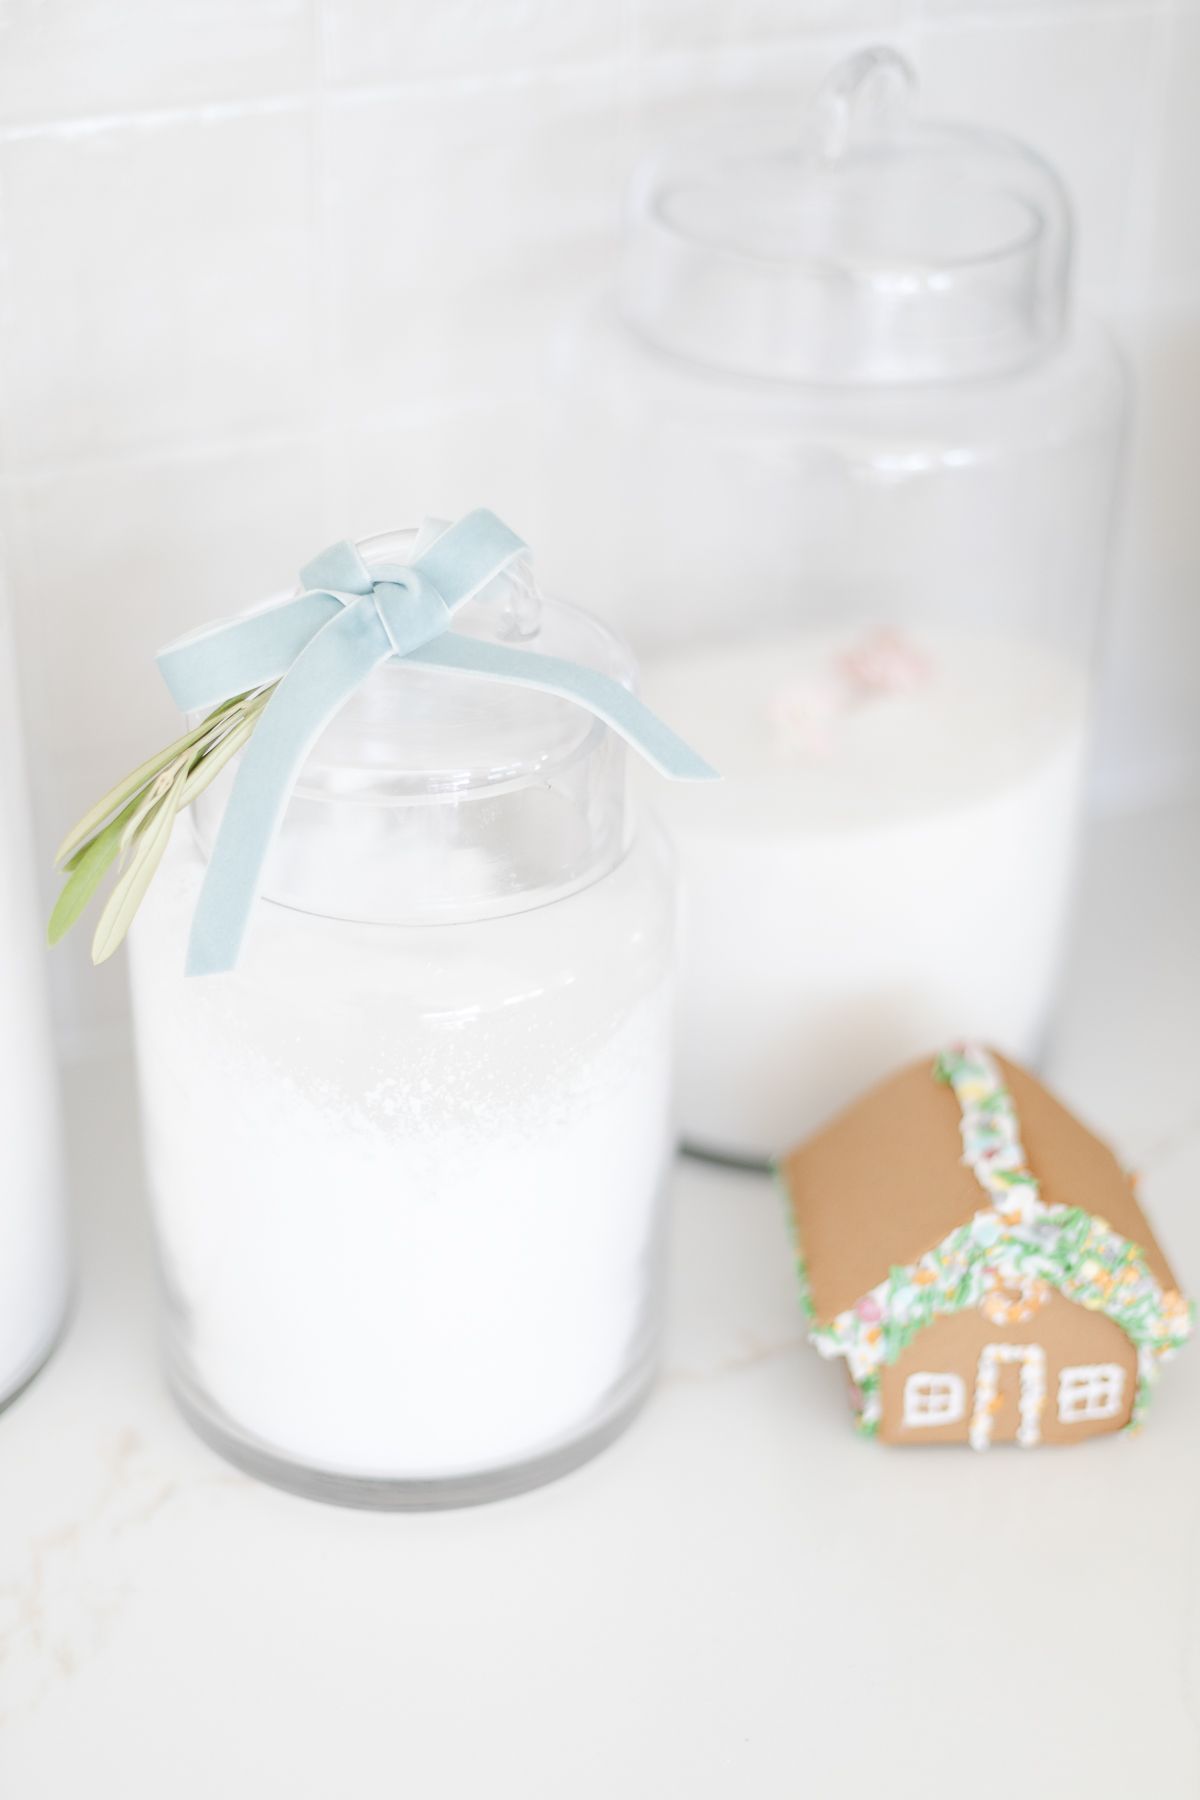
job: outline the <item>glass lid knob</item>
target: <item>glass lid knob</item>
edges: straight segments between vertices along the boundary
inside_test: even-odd
[[[1009,137],[951,123],[925,121],[915,109],[916,78],[907,60],[888,47],[859,51],[832,70],[797,123],[795,111],[771,113],[759,106],[734,128],[680,143],[639,170],[631,192],[619,304],[627,324],[656,347],[712,368],[755,378],[828,384],[931,382],[1004,372],[1034,361],[1056,343],[1065,325],[1070,233],[1067,201],[1059,180],[1034,152]]]

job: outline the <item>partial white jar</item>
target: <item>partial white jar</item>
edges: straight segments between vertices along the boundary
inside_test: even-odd
[[[34,852],[26,794],[15,667],[5,618],[0,614],[0,1406],[15,1396],[43,1365],[60,1332],[67,1303],[69,1280],[62,1135],[43,958],[44,930],[37,901]]]
[[[556,1476],[602,1447],[630,1418],[651,1380],[660,1311],[664,1181],[672,1149],[670,1097],[673,880],[661,836],[635,819],[621,742],[580,709],[529,691],[391,663],[378,670],[321,739],[292,798],[242,960],[234,973],[188,981],[182,972],[187,931],[223,796],[215,787],[192,832],[182,828],[131,936],[133,985],[147,1155],[167,1303],[172,1384],[192,1423],[227,1456],[265,1478],[323,1498],[374,1506],[442,1506],[498,1497]],[[631,676],[623,646],[588,616],[525,591],[501,576],[455,625]],[[369,561],[403,556],[411,540],[402,533],[362,546]]]

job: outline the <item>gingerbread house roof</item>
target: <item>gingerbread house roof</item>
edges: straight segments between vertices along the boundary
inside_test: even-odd
[[[962,1162],[959,1103],[952,1089],[932,1076],[933,1059],[929,1057],[886,1080],[786,1158],[781,1166],[801,1245],[814,1324],[829,1324],[896,1268],[912,1264],[975,1216],[984,1198],[974,1172]],[[1028,1166],[1037,1178],[1045,1206],[1084,1209],[1140,1249],[1152,1274],[1165,1290],[1178,1286],[1136,1197],[1131,1179],[1108,1146],[1076,1118],[1036,1078],[999,1056],[994,1057],[1016,1110]]]

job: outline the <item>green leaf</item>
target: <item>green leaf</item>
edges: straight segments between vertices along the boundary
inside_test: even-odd
[[[144,791],[137,794],[103,827],[101,831],[87,841],[60,865],[62,872],[67,873],[73,872],[87,855],[98,837],[119,821],[123,827],[144,799]]]
[[[198,726],[134,771],[92,808],[63,842],[57,857],[68,875],[48,925],[49,942],[54,945],[78,919],[113,861],[129,859],[104,908],[93,941],[93,961],[105,961],[123,941],[165,850],[176,815],[204,790],[248,741],[277,684],[231,697],[210,712]]]
[[[194,753],[185,753],[172,764],[168,765],[150,785],[133,808],[122,833],[120,847],[123,856],[134,840],[146,830],[163,799],[178,782],[182,791],[191,768],[195,766]]]
[[[246,719],[220,739],[218,743],[201,757],[194,759],[183,785],[181,806],[186,806],[213,781],[225,766],[249,739],[257,722],[257,714]]]
[[[111,814],[124,807],[131,797],[136,797],[165,769],[205,737],[213,728],[215,722],[245,699],[246,695],[238,695],[223,703],[211,712],[197,727],[145,762],[119,782],[94,805],[65,837],[55,857],[56,866],[70,866],[77,854],[100,829]]]
[[[182,773],[158,804],[158,809],[147,822],[143,833],[137,840],[130,863],[114,887],[100,917],[92,944],[92,960],[97,964],[107,960],[122,943],[165,851],[180,805],[185,783]]]
[[[55,945],[78,920],[106,872],[119,853],[124,825],[137,803],[135,799],[73,858],[68,875],[51,915],[47,930],[48,944]]]

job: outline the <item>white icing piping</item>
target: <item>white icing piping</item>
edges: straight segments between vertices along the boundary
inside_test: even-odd
[[[1018,1442],[1024,1449],[1038,1445],[1041,1435],[1041,1417],[1046,1397],[1046,1376],[1045,1353],[1041,1346],[1030,1344],[995,1344],[984,1347],[979,1357],[969,1438],[972,1448],[979,1450],[988,1448],[992,1439],[994,1416],[1000,1406],[999,1373],[1001,1365],[1016,1363],[1020,1369]]]

